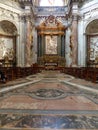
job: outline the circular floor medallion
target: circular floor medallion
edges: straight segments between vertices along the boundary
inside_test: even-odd
[[[55,89],[39,89],[37,90],[32,92],[32,96],[39,99],[56,99],[60,98],[65,97],[65,94],[63,90]]]

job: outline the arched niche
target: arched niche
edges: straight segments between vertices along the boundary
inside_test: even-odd
[[[98,19],[94,19],[96,20],[91,21],[88,25],[86,29],[87,43],[87,65],[92,66],[93,66],[97,67],[98,65]]]
[[[2,20],[4,21],[0,21],[0,62],[2,65],[2,66],[6,67],[10,67],[16,65],[16,44],[17,30],[16,26],[11,22],[6,20]]]
[[[98,19],[94,19],[96,20],[91,21],[88,25],[86,29],[86,33],[87,35],[91,35],[98,34]]]

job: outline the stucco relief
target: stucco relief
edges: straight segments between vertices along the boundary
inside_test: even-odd
[[[0,59],[3,59],[5,51],[6,51],[6,47],[4,42],[5,41],[0,39]]]
[[[98,62],[98,36],[94,36],[96,37],[91,37],[90,40],[90,60],[93,61]]]
[[[4,34],[6,33],[7,34],[16,34],[17,29],[16,26],[16,22],[20,21],[19,20],[19,15],[16,13],[9,10],[8,10],[1,8],[0,9],[0,24],[1,28],[0,26],[0,32]],[[12,21],[14,22],[9,22]]]
[[[0,9],[0,17],[1,19],[6,18],[8,18],[12,20],[18,20],[19,19],[19,15],[16,13],[9,10],[8,10],[1,8]]]
[[[86,19],[91,18],[97,16],[98,8],[92,9],[90,7],[89,11],[85,12],[83,16],[85,20]]]
[[[10,38],[0,38],[0,59],[4,59],[9,58],[7,59],[13,60],[13,59],[15,55],[13,47],[13,40]]]
[[[57,54],[57,36],[51,36],[53,37],[49,36],[46,36],[46,54]]]

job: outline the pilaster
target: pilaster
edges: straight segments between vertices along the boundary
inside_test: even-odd
[[[72,13],[72,29],[71,27],[72,30],[71,35],[70,39],[71,37],[70,41],[70,43],[72,54],[72,64],[70,64],[74,67],[78,66],[78,4],[76,1],[74,4],[73,2]]]
[[[25,58],[26,60],[25,65],[27,66],[31,66],[31,57],[32,49],[31,51],[32,47],[32,33],[31,35],[32,31],[32,27],[31,23],[32,25],[31,21],[31,17],[29,16],[25,16],[26,26],[26,39],[25,52]]]

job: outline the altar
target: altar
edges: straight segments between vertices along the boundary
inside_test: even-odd
[[[50,55],[52,54],[49,55],[47,54],[43,56],[38,58],[38,62],[39,66],[46,68],[44,69],[52,70],[57,69],[59,67],[65,67],[66,62],[64,57],[63,57],[56,55]]]

